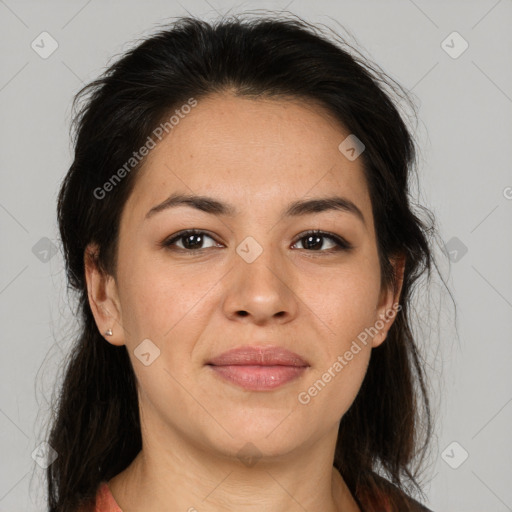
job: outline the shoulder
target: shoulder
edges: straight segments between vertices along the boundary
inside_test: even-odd
[[[397,489],[394,493],[391,493],[381,498],[378,502],[377,509],[381,512],[392,512],[396,510],[411,512],[434,512],[429,509],[416,500]],[[398,494],[399,498],[397,499]]]
[[[374,473],[373,479],[379,489],[372,492],[364,499],[364,503],[371,510],[377,510],[380,512],[389,512],[397,510],[411,512],[434,512],[418,501],[407,494],[401,489],[383,477]]]
[[[411,510],[415,512],[433,512],[433,511],[414,499],[408,496],[405,498],[408,500]]]
[[[102,481],[99,485],[96,495],[94,512],[123,512],[119,506],[115,500],[108,485],[107,481]]]

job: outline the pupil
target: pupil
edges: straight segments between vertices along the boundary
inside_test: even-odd
[[[185,237],[185,239],[186,241],[184,245],[188,248],[193,248],[197,246],[197,245],[201,245],[201,235],[196,234],[192,234]],[[190,242],[195,236],[198,239],[195,244],[194,242],[190,243]]]
[[[315,248],[312,246],[320,246],[321,248],[321,236],[315,235],[311,235],[306,238],[306,244],[309,246],[306,248]],[[309,244],[310,241],[314,241],[312,240],[316,241],[311,244]]]

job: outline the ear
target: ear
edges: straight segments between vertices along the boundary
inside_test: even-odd
[[[110,343],[117,346],[124,346],[124,332],[122,326],[122,321],[121,311],[116,282],[113,276],[109,275],[99,268],[98,259],[99,250],[97,245],[91,243],[86,248],[84,252],[84,261],[89,304],[97,326],[101,334]],[[110,336],[104,334],[109,328],[114,333]]]
[[[376,347],[383,343],[387,336],[388,332],[397,316],[402,308],[399,302],[403,281],[405,266],[405,255],[398,255],[390,260],[395,276],[395,286],[391,285],[382,289],[380,295],[375,326],[378,332],[373,338],[372,343],[372,347]]]

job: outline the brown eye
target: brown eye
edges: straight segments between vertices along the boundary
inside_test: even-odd
[[[210,247],[203,247],[206,238],[212,240],[216,243],[213,238],[203,231],[195,230],[187,230],[181,232],[162,243],[163,247],[171,248],[175,247],[180,250],[187,251],[197,251],[205,249]],[[175,244],[177,242],[182,242],[181,246]]]
[[[302,234],[297,243],[301,242],[302,248],[309,251],[322,252],[334,252],[342,250],[348,250],[352,249],[352,245],[340,237],[331,233],[328,233],[317,230],[313,230]],[[334,247],[326,249],[322,249],[325,239],[327,239],[334,243]]]
[[[309,252],[330,253],[344,250],[348,251],[354,247],[342,238],[336,235],[317,230],[313,230],[302,234],[298,241],[294,243],[294,246],[300,243],[303,247],[298,247]],[[200,230],[192,229],[179,232],[160,244],[170,250],[176,250],[188,252],[197,252],[220,245],[209,235],[205,232]],[[334,246],[326,249],[324,248],[325,240],[329,240]],[[207,247],[203,247],[206,239],[211,239],[214,243]]]

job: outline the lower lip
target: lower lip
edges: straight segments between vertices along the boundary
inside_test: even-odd
[[[261,391],[274,389],[291,381],[298,378],[303,374],[307,367],[282,366],[237,365],[219,366],[209,365],[213,370],[224,379],[249,390],[256,391]]]

